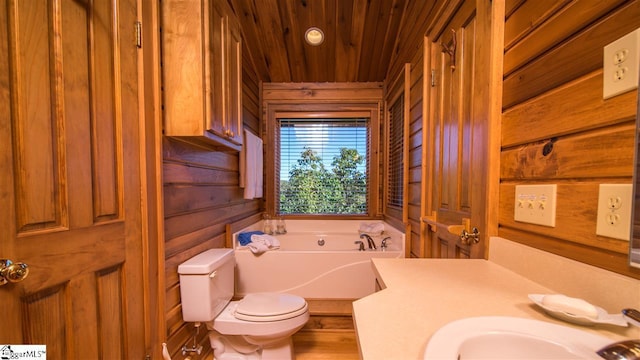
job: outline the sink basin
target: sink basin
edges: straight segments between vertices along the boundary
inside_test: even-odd
[[[603,347],[614,342],[613,340],[576,329],[547,322],[523,318],[490,316],[492,317],[475,317],[458,320],[445,325],[433,334],[428,343],[425,352],[424,359],[564,359],[601,359],[595,352]]]

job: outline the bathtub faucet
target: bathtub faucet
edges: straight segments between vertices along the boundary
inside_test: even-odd
[[[387,245],[388,247],[387,240],[388,240],[392,239],[391,238],[391,237],[385,237],[381,242],[380,248],[381,246],[382,251],[386,251]]]
[[[367,234],[362,233],[360,236],[361,239],[366,238],[368,244],[368,248],[371,250],[372,249],[377,249],[376,245],[375,244],[373,239]]]

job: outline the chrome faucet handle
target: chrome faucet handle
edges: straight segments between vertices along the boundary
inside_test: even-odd
[[[392,238],[390,237],[385,237],[381,242],[380,248],[381,247],[382,249],[386,249],[388,244],[387,245],[387,240],[389,240]]]
[[[365,251],[365,249],[363,241],[357,240],[359,241],[355,241],[354,244],[359,244],[359,251]]]
[[[623,309],[622,312],[623,316],[627,322],[633,325],[640,327],[640,311],[630,308],[626,308],[628,309]]]
[[[617,342],[606,346],[596,352],[601,357],[608,360],[636,360],[640,359],[640,340],[625,340],[623,341]]]

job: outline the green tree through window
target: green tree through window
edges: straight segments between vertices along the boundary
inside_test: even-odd
[[[286,126],[281,125],[280,152],[281,171],[288,172],[280,175],[279,200],[279,214],[337,214],[360,215],[367,213],[367,163],[366,159],[367,145],[367,131],[366,121],[355,122],[352,118],[347,121],[339,121],[323,122],[330,128],[309,126],[318,124],[307,121],[299,123],[286,122]],[[297,153],[299,157],[295,158],[292,149],[300,149],[296,144],[314,144],[304,146]],[[285,132],[291,130],[292,126],[297,126],[295,140],[293,135]],[[330,158],[325,160],[319,152]]]

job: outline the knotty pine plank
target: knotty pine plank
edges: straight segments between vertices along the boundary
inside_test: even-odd
[[[636,94],[632,91],[606,100],[602,100],[602,70],[598,70],[555,89],[536,98],[513,107],[503,113],[502,128],[502,147],[511,147],[557,136],[581,132],[591,129],[608,126],[635,119],[636,108]]]
[[[602,49],[605,45],[637,28],[640,23],[640,1],[634,1],[626,4],[599,21],[585,30],[567,39],[560,45],[542,54],[505,78],[503,86],[503,108],[505,109],[523,102],[580,77],[602,67]]]

